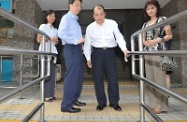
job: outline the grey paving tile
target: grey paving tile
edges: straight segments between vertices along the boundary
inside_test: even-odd
[[[46,116],[45,119],[48,120],[63,120],[70,121],[77,120],[88,121],[92,120],[99,121],[123,121],[136,121],[136,122],[140,119],[138,115],[126,115],[124,116],[119,113],[119,115],[117,114],[112,115],[108,116],[98,116],[98,114],[93,116],[87,115],[86,117],[86,111],[85,114],[81,114],[80,116],[74,114],[70,114],[70,116]],[[164,120],[187,120],[187,107],[185,104],[181,103],[176,100],[172,98],[170,98],[169,101],[169,112],[164,114],[158,115]],[[122,92],[122,94],[120,94],[120,100],[119,104],[121,105],[132,104],[139,104],[139,94],[131,94],[126,91],[131,90],[136,90],[137,92],[137,88],[135,88],[132,86],[128,86],[126,87],[120,86],[120,92]],[[86,108],[90,108],[94,107],[94,111],[97,104],[97,101],[94,93],[94,87],[92,86],[85,86],[84,85],[83,90],[84,95],[80,97],[80,101],[85,101],[85,102],[90,104],[94,103],[94,105],[92,106],[86,106]],[[18,119],[18,120],[23,118],[22,113],[23,115],[22,111],[0,111],[0,118],[5,118]],[[36,101],[36,98],[34,97],[38,97],[38,95],[34,95],[29,98],[20,100],[21,99],[14,98],[2,104],[31,104]],[[152,120],[154,119],[150,116],[146,116],[146,120]],[[35,116],[37,117],[33,117],[33,120],[39,120],[39,116]],[[147,102],[148,104],[149,100],[147,96],[145,98],[145,102]],[[109,109],[107,108],[108,111],[112,112],[111,109]],[[126,112],[126,110],[123,111]],[[83,110],[84,112],[84,107]]]

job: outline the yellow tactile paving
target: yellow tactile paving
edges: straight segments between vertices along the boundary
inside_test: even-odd
[[[125,81],[124,83],[124,80],[119,80],[119,85],[124,86],[124,85],[127,86],[128,85],[129,86],[136,85],[134,86],[139,86],[139,82],[137,82],[137,80],[130,82],[132,81],[128,82],[130,81]],[[84,85],[87,86],[91,85],[91,87],[94,83],[94,81],[85,81],[87,82],[83,82],[83,87]],[[63,82],[58,82],[58,86],[62,86],[63,84]],[[104,84],[107,85],[107,81],[104,81]]]
[[[20,120],[0,120],[0,122],[23,122]],[[35,120],[30,120],[32,121],[28,121],[31,122],[38,122]],[[51,122],[52,122],[52,121],[51,120]]]

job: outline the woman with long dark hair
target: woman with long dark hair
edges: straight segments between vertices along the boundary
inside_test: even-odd
[[[54,11],[50,10],[46,12],[44,20],[44,24],[41,24],[39,28],[39,29],[43,31],[50,36],[50,41],[52,41],[51,44],[51,49],[52,53],[56,53],[56,54],[58,53],[56,48],[55,45],[58,44],[57,29],[55,28],[56,20],[56,15]],[[50,102],[54,100],[56,100],[55,96],[54,98],[54,93],[55,77],[55,65],[53,61],[53,58],[52,58],[50,63],[51,69],[50,73],[50,77],[49,79],[45,81],[45,100],[46,102]],[[45,47],[47,52],[50,52],[49,47],[50,42],[46,40],[46,42]],[[42,35],[38,34],[37,37],[37,42],[39,43],[41,43],[41,42],[42,40]],[[40,49],[41,51],[41,44],[40,44],[39,51]]]

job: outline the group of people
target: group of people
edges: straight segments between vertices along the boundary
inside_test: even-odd
[[[107,99],[104,86],[103,77],[104,72],[106,73],[108,82],[108,96],[109,104],[114,110],[121,111],[122,109],[119,105],[120,96],[119,93],[119,88],[116,71],[116,58],[114,49],[118,44],[125,57],[129,57],[129,51],[126,46],[126,43],[123,36],[120,32],[118,28],[118,24],[113,20],[105,18],[106,14],[103,6],[99,4],[93,7],[93,17],[95,21],[87,26],[85,39],[83,36],[81,31],[81,27],[78,22],[78,14],[80,13],[81,9],[82,0],[69,0],[69,10],[62,18],[59,25],[58,30],[54,26],[55,24],[56,16],[55,12],[51,10],[46,13],[45,18],[45,23],[40,26],[39,29],[47,33],[51,38],[51,48],[53,53],[58,53],[55,46],[59,42],[58,38],[60,38],[64,47],[63,54],[62,54],[65,61],[66,72],[64,77],[63,98],[61,105],[61,111],[64,112],[76,113],[82,110],[73,106],[84,106],[87,104],[78,100],[80,96],[82,88],[83,76],[83,54],[85,55],[87,62],[88,67],[93,69],[93,76],[96,96],[98,104],[96,110],[100,111],[104,109],[107,105]],[[161,85],[166,87],[166,83],[165,72],[160,70],[159,67],[157,67],[155,62],[159,62],[160,58],[157,56],[145,56],[146,77],[150,80],[152,80]],[[155,49],[159,43],[170,40],[172,37],[171,29],[169,25],[168,25],[163,28],[165,32],[165,37],[159,37],[158,33],[159,29],[155,29],[153,34],[153,31],[147,32],[143,34],[143,43],[145,47],[147,47],[148,51]],[[149,91],[150,101],[150,107],[155,113],[159,113],[164,112],[168,110],[168,97],[160,93],[152,87],[148,87]],[[143,25],[143,28],[150,26],[158,22],[162,21],[160,14],[160,8],[159,4],[157,0],[149,0],[145,6],[145,16],[148,21]],[[53,59],[51,61],[51,77],[45,83],[45,101],[50,102],[57,99],[54,96],[54,91],[55,71]],[[38,35],[37,40],[39,44],[41,41],[41,35]],[[49,43],[46,41],[46,50]]]

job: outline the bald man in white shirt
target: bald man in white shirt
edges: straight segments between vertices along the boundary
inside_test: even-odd
[[[110,106],[114,108],[115,110],[120,111],[122,110],[120,106],[118,105],[119,99],[119,88],[116,71],[116,60],[115,51],[114,49],[117,45],[118,44],[120,48],[123,52],[125,56],[128,56],[129,51],[128,51],[126,47],[126,43],[123,36],[120,32],[118,28],[118,24],[113,20],[109,19],[106,19],[105,16],[106,16],[104,7],[99,4],[94,7],[93,12],[93,16],[95,20],[95,21],[88,26],[86,30],[86,34],[84,48],[84,54],[86,58],[88,67],[93,69],[93,75],[96,94],[98,105],[95,109],[99,111],[102,110],[106,107],[107,103],[106,95],[104,91],[104,87],[103,78],[104,71],[106,72],[108,81],[108,88],[109,100]]]

